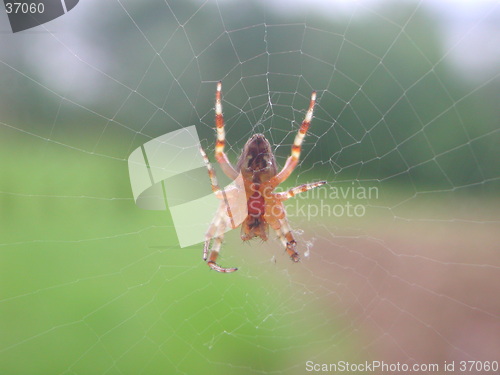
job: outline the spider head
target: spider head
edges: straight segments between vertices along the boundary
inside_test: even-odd
[[[247,180],[255,182],[265,182],[277,174],[277,170],[276,161],[269,142],[263,134],[255,134],[246,143],[237,165],[237,169],[242,173],[243,177]]]

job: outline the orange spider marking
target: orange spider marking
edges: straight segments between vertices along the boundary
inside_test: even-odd
[[[291,153],[282,170],[278,172],[276,159],[269,142],[263,134],[255,134],[247,141],[235,168],[230,162],[224,151],[225,145],[225,139],[224,120],[222,110],[222,83],[218,81],[215,98],[215,123],[217,134],[215,149],[215,157],[224,172],[230,179],[234,180],[241,175],[244,186],[236,187],[230,191],[220,189],[213,169],[203,149],[200,150],[206,165],[214,193],[222,201],[206,234],[203,257],[211,269],[225,273],[235,272],[238,268],[225,268],[218,265],[217,260],[223,240],[224,232],[228,226],[234,229],[241,224],[241,237],[243,242],[259,236],[265,242],[268,238],[269,225],[275,231],[292,261],[297,262],[301,259],[296,250],[297,243],[294,238],[288,222],[283,202],[297,194],[325,184],[324,181],[301,185],[280,193],[273,192],[276,187],[288,178],[298,164],[302,143],[311,123],[316,97],[316,92],[312,92],[308,109],[291,148]],[[246,216],[240,224],[234,222],[229,202],[235,194],[241,194],[240,189],[245,191],[246,199]]]

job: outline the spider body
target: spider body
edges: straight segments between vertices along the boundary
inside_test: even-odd
[[[269,142],[263,134],[256,134],[248,140],[238,161],[236,170],[241,173],[244,181],[249,181],[245,185],[245,192],[247,199],[247,210],[248,216],[242,224],[241,237],[243,241],[249,240],[255,237],[259,237],[265,242],[268,238],[268,224],[264,216],[266,207],[271,203],[265,198],[270,196],[266,190],[264,190],[268,181],[277,174],[276,161]]]
[[[237,164],[237,170],[241,172],[244,179],[258,183],[266,181],[277,174],[276,160],[271,148],[270,144],[263,134],[255,134],[246,143]]]
[[[224,152],[225,140],[224,121],[222,113],[221,94],[221,81],[217,86],[215,108],[216,115],[215,120],[217,132],[217,140],[215,150],[215,157],[225,174],[234,181],[241,175],[244,186],[238,186],[232,189],[224,191],[218,185],[215,173],[203,149],[200,150],[208,170],[214,193],[221,201],[219,208],[206,234],[203,258],[211,268],[219,272],[234,272],[238,268],[223,268],[216,263],[223,239],[224,232],[227,227],[236,228],[239,224],[234,222],[232,210],[227,202],[232,200],[236,194],[241,194],[244,188],[246,203],[246,216],[241,222],[241,240],[246,241],[259,236],[264,241],[268,240],[269,226],[274,229],[285,248],[292,261],[297,262],[301,259],[296,250],[296,242],[289,226],[283,202],[298,193],[323,185],[325,181],[301,185],[293,188],[285,192],[275,193],[274,189],[281,183],[288,178],[298,163],[302,142],[311,123],[316,96],[316,92],[312,93],[308,110],[292,146],[291,155],[287,160],[282,170],[278,172],[276,160],[270,144],[263,134],[255,134],[247,141],[235,167],[232,166]],[[209,246],[213,240],[212,248]]]

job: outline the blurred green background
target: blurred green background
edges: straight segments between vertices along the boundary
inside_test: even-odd
[[[500,36],[498,3],[486,1],[456,14],[434,2],[314,2],[314,6],[299,3],[232,1],[115,1],[84,1],[63,17],[34,30],[11,35],[5,14],[0,20],[0,363],[1,374],[205,374],[305,373],[305,361],[361,363],[372,360],[409,363],[440,363],[463,360],[497,360],[499,317],[498,189],[500,172],[498,55],[490,51]],[[167,211],[145,211],[134,206],[126,161],[133,150],[154,137],[194,124],[207,151],[214,152],[214,94],[216,81],[222,80],[229,157],[234,161],[249,136],[262,131],[274,146],[279,164],[283,166],[313,89],[319,93],[314,119],[304,145],[301,163],[285,186],[324,179],[335,188],[376,187],[380,195],[371,199],[353,199],[367,210],[363,217],[327,216],[289,218],[305,255],[301,264],[291,264],[274,238],[266,243],[241,244],[238,229],[228,234],[222,250],[221,265],[241,267],[235,275],[211,273],[201,259],[202,245],[179,249],[171,217]],[[297,200],[302,205],[319,205],[321,196]],[[326,203],[341,205],[352,199],[339,197]]]

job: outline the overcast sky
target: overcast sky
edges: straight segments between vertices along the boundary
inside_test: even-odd
[[[464,75],[468,74],[470,79],[481,81],[498,74],[500,63],[500,15],[500,0],[392,0],[400,2],[405,1],[412,4],[419,4],[435,14],[440,21],[439,25],[443,34],[444,49],[451,60]],[[297,13],[316,9],[323,14],[336,17],[340,15],[349,16],[364,13],[362,9],[383,9],[383,4],[390,4],[391,0],[258,0],[270,6],[274,7],[277,11]]]

